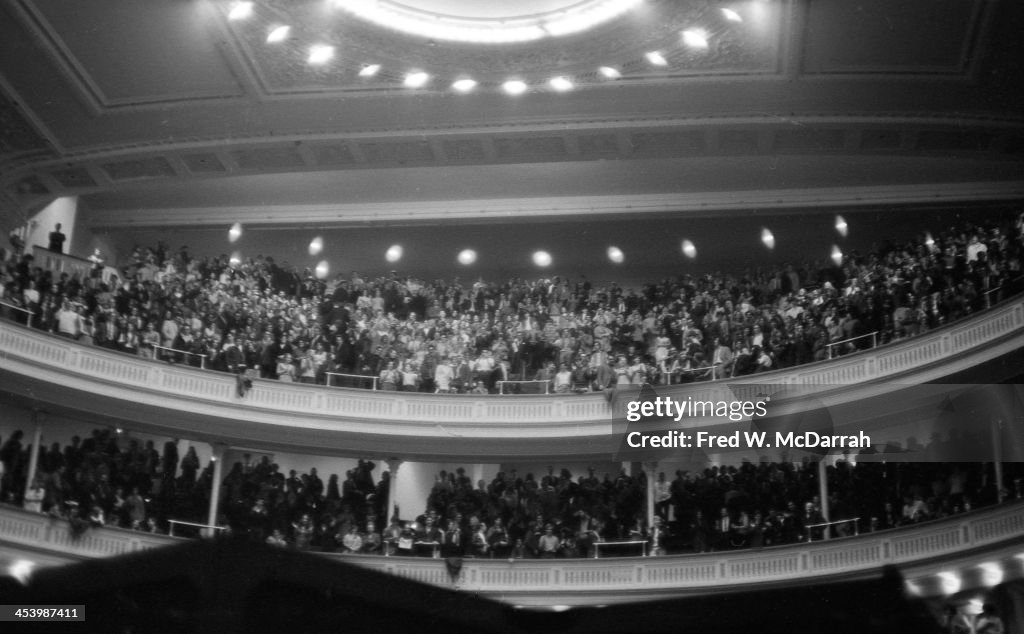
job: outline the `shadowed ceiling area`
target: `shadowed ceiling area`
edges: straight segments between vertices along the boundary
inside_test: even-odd
[[[269,227],[485,221],[531,218],[623,217],[645,213],[688,217],[800,209],[804,214],[848,208],[959,204],[974,200],[1010,203],[1023,199],[1024,102],[1020,93],[1024,7],[1012,0],[861,0],[654,0],[623,2],[550,0],[499,6],[448,0],[405,2],[184,0],[177,2],[13,0],[0,6],[0,219],[10,230],[55,196],[79,195],[83,222],[95,230],[251,223]],[[530,41],[512,41],[499,33],[528,23],[538,30]],[[482,29],[468,40],[452,39],[437,24]],[[387,9],[413,21],[382,24],[369,12]]]

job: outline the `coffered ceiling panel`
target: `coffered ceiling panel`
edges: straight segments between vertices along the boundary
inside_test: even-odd
[[[803,59],[803,71],[810,73],[961,73],[966,70],[975,49],[975,40],[985,3],[975,0],[953,0],[946,2],[931,0],[860,0],[845,2],[834,0],[811,0],[805,30],[806,44]]]
[[[87,98],[104,108],[135,106],[141,104],[239,96],[242,91],[218,45],[215,33],[216,27],[202,3],[187,1],[93,0],[24,0],[22,4],[51,49],[50,53],[67,74],[78,82]]]

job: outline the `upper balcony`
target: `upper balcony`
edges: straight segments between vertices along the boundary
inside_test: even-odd
[[[581,460],[614,455],[622,440],[609,399],[604,394],[488,396],[379,392],[257,380],[245,396],[239,396],[235,376],[141,359],[28,329],[10,322],[0,322],[0,374],[5,397],[27,408],[64,413],[79,419],[109,424],[124,421],[132,426],[204,441],[289,451],[315,450],[327,454],[433,461],[460,459],[484,462],[571,455]],[[728,380],[658,388],[659,393],[676,400],[720,400],[724,393],[737,400],[751,400],[783,390],[813,393],[815,402],[849,409],[835,429],[859,430],[867,423],[881,430],[906,412],[871,411],[861,405],[868,399],[923,383],[1001,381],[1019,370],[1011,363],[993,363],[1024,348],[1024,298],[1017,298],[972,317],[914,338],[833,360]],[[688,419],[686,426],[714,426],[723,419]]]

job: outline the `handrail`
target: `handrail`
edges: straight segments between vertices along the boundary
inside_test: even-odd
[[[177,349],[170,347],[151,344],[150,347],[156,350],[162,350],[173,353],[176,353],[200,357],[200,369],[205,369],[206,365],[206,361],[209,355],[191,352],[189,351]],[[169,359],[164,358],[160,360],[171,362]]]
[[[325,372],[325,376],[328,376],[327,385],[331,387],[339,387],[332,385],[331,377],[338,376],[343,377],[347,377],[364,380],[372,380],[371,391],[377,391],[377,385],[378,377],[373,375],[364,375],[348,374],[332,372]],[[353,388],[356,389],[366,389],[364,388]]]
[[[0,306],[9,309],[13,309],[22,312],[27,313],[27,319],[26,326],[31,329],[32,326],[32,319],[36,314],[36,313],[28,309],[12,304],[6,302],[0,301]]]
[[[830,527],[847,523],[853,523],[854,535],[859,535],[859,525],[860,517],[839,520],[806,525],[804,528],[807,530],[807,541],[809,542],[813,541],[813,529]]]
[[[202,529],[204,534],[215,533],[218,531],[227,531],[229,527],[214,525],[197,523],[182,520],[168,519],[168,535],[175,538],[174,529],[176,525],[197,527],[196,528]]]
[[[830,343],[826,345],[828,359],[833,359],[833,346],[837,346],[842,344],[849,343],[868,337],[872,337],[872,343],[871,348],[873,349],[877,347],[877,339],[878,331],[873,331],[873,332],[839,341]]]
[[[503,380],[495,382],[501,395],[507,394],[504,390],[506,384],[513,385],[542,384],[544,385],[544,394],[547,395],[551,393],[550,388],[552,383],[548,380]]]
[[[810,579],[819,584],[856,576],[880,575],[885,566],[897,566],[907,579],[907,586],[920,596],[942,595],[942,576],[952,572],[963,578],[965,590],[973,580],[979,580],[977,562],[1005,558],[1007,575],[1019,569],[1020,534],[1024,523],[1024,502],[1014,501],[926,523],[834,540],[757,549],[646,558],[633,557],[538,560],[466,559],[453,582],[445,562],[434,558],[351,554],[319,554],[405,578],[475,593],[519,604],[578,603],[620,601],[627,595],[633,600],[728,590],[730,586],[747,589],[753,584],[806,584]],[[181,538],[109,527],[89,528],[81,537],[74,538],[68,522],[8,505],[0,505],[0,544],[46,554],[49,564],[112,556],[181,543]]]

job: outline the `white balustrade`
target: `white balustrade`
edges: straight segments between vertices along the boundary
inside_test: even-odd
[[[224,420],[263,422],[274,420],[276,425],[366,431],[366,425],[373,423],[373,434],[436,437],[454,434],[462,438],[524,435],[531,437],[607,437],[611,432],[611,408],[604,394],[560,395],[442,395],[335,388],[256,379],[244,397],[238,395],[235,375],[158,362],[74,342],[0,319],[0,369],[12,372],[32,372],[35,379],[110,397],[112,414],[116,414],[117,399],[204,414]],[[718,400],[727,389],[735,399],[752,400],[785,386],[827,390],[898,375],[902,381],[917,382],[922,372],[939,372],[949,356],[965,359],[964,363],[976,363],[998,355],[986,349],[1006,345],[1008,335],[1024,339],[1024,299],[1018,299],[942,329],[835,359],[778,371],[713,382],[658,387],[658,394],[680,400]],[[50,376],[39,377],[42,367]]]
[[[599,559],[563,559],[545,560],[465,559],[456,580],[451,578],[444,560],[426,558],[328,554],[321,555],[405,578],[443,587],[453,587],[515,602],[517,596],[533,593],[539,602],[546,594],[585,592],[591,601],[614,601],[624,593],[650,592],[649,596],[669,596],[734,585],[747,587],[751,584],[788,582],[803,584],[842,578],[852,572],[878,571],[891,563],[911,571],[926,567],[944,570],[943,560],[956,561],[965,553],[984,558],[983,550],[1018,552],[1024,527],[1024,503],[1017,501],[963,515],[893,530],[809,544],[805,543],[755,550],[737,550],[703,554]],[[0,543],[58,557],[69,563],[80,559],[105,557],[181,543],[183,539],[113,528],[91,528],[74,538],[67,522],[0,504]]]

